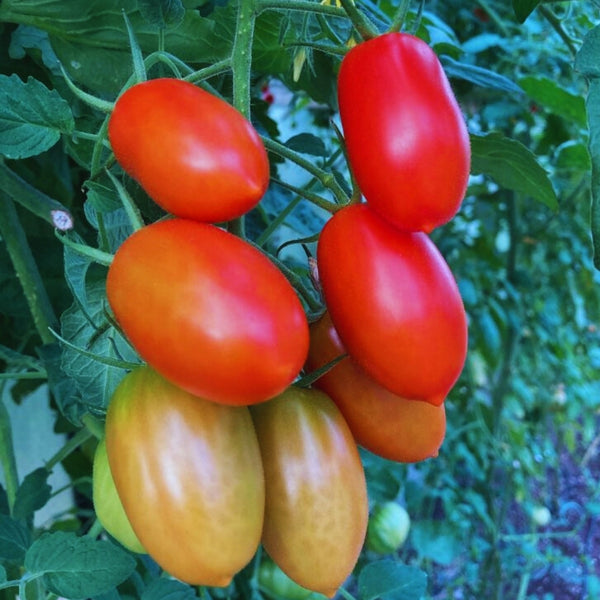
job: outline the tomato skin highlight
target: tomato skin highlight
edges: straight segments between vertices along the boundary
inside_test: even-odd
[[[459,209],[467,187],[471,156],[470,143],[466,125],[445,73],[434,51],[423,41],[412,35],[394,32],[379,36],[353,47],[342,60],[338,78],[338,96],[341,122],[350,164],[361,191],[374,209],[400,229],[429,232],[452,218]]]
[[[160,78],[137,84],[126,90],[117,100],[109,121],[108,134],[116,159],[125,171],[138,181],[152,199],[167,211],[177,216],[213,223],[225,221],[241,216],[255,206],[265,193],[269,182],[269,165],[266,151],[257,132],[245,117],[225,101],[188,82],[170,78]]]
[[[132,552],[141,553],[147,553],[132,528],[117,492],[108,461],[105,439],[99,441],[94,455],[93,468],[93,502],[96,515],[105,530],[120,543]]]
[[[441,404],[461,373],[467,353],[467,319],[456,281],[440,252],[426,234],[400,231],[381,218],[365,204],[353,204],[340,210],[324,225],[317,248],[317,259],[320,282],[332,321],[347,352],[372,378],[392,392],[407,399],[424,400],[435,405]]]
[[[437,456],[446,432],[446,420],[444,403],[438,406],[419,400],[410,400],[394,394],[375,382],[351,357],[347,356],[316,380],[313,385],[327,394],[336,404],[342,413],[357,443],[374,454],[396,462],[413,463]],[[310,326],[311,340],[306,366],[308,372],[321,368],[346,352],[327,312],[321,318]]]
[[[107,297],[119,324],[141,357],[170,381],[194,394],[216,402],[234,405],[246,405],[264,401],[282,392],[294,379],[302,368],[308,349],[308,325],[302,305],[293,288],[273,263],[262,253],[240,238],[209,224],[174,218],[149,225],[131,235],[116,252],[107,276]]]
[[[251,407],[265,471],[266,503],[262,543],[268,554],[289,577],[304,588],[332,597],[353,570],[365,539],[368,515],[368,506],[365,477],[356,444],[341,414],[331,399],[318,390],[290,387],[286,392],[266,403]]]
[[[219,405],[191,395],[170,383],[148,367],[140,367],[126,376],[116,389],[107,412],[106,441],[109,463],[120,498],[133,528],[144,547],[162,568],[175,577],[191,585],[227,586],[233,575],[250,561],[260,543],[264,506],[264,479],[259,447],[248,408]]]

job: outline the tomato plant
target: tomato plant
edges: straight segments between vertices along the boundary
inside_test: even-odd
[[[224,404],[253,404],[275,396],[288,386],[302,368],[308,349],[308,326],[302,305],[291,285],[267,257],[243,240],[212,225],[181,219],[171,219],[150,225],[134,233],[119,248],[110,267],[107,280],[107,297],[120,325],[143,359],[170,380],[192,393]]]
[[[269,165],[265,149],[256,130],[236,109],[220,98],[186,81],[168,78],[160,78],[136,84],[125,91],[118,99],[110,118],[108,128],[109,139],[116,158],[125,171],[137,180],[155,202],[174,215],[207,222],[227,221],[246,213],[258,203],[265,192],[269,181]]]
[[[396,394],[409,399],[424,400],[439,406],[459,376],[465,360],[467,348],[467,324],[465,311],[457,285],[445,260],[426,234],[402,232],[385,221],[365,204],[356,204],[341,209],[328,221],[320,235],[317,252],[319,277],[331,319],[346,350],[367,373],[379,383]]]
[[[233,575],[250,561],[259,544],[263,522],[265,488],[260,452],[248,408],[224,406],[195,397],[170,383],[150,368],[141,366],[125,377],[114,394],[107,413],[106,440],[109,463],[119,495],[132,526],[143,546],[164,570],[183,581],[198,585],[227,586]]]
[[[251,408],[264,466],[266,495],[265,518],[262,542],[269,555],[290,578],[303,587],[332,597],[353,570],[363,544],[366,531],[368,510],[365,477],[356,444],[341,414],[331,399],[318,390],[291,387],[277,398]]]
[[[388,220],[401,229],[428,232],[451,219],[458,210],[466,190],[470,167],[470,145],[466,124],[444,71],[434,51],[422,40],[412,35],[393,32],[376,37],[352,48],[343,59],[338,76],[338,93],[340,114],[350,165],[360,188],[370,205]]]
[[[387,554],[395,552],[403,545],[407,538],[410,528],[410,518],[405,508],[393,500],[375,506],[372,511],[369,519],[367,531],[366,545],[370,550],[379,554]]]
[[[124,546],[133,552],[142,553],[146,552],[132,528],[116,489],[108,461],[105,439],[99,441],[94,455],[93,468],[93,501],[96,514],[104,529]]]
[[[392,393],[372,379],[352,358],[347,356],[315,381],[313,385],[324,391],[334,400],[347,422],[357,443],[377,455],[399,462],[417,462],[437,455],[446,433],[446,420],[444,403],[437,407],[419,400],[409,400]],[[329,313],[325,313],[321,318],[310,326],[310,347],[306,366],[308,370],[315,370],[324,366],[346,352],[332,323]]]

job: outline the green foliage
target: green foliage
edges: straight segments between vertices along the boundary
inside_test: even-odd
[[[362,451],[371,503],[402,500],[412,520],[408,542],[388,560],[378,562],[365,550],[343,593],[361,600],[419,598],[551,598],[539,573],[548,564],[559,590],[566,572],[581,571],[569,584],[589,597],[598,595],[600,576],[591,563],[598,550],[583,534],[598,514],[598,413],[600,406],[600,277],[594,267],[600,268],[600,9],[597,4],[522,0],[469,3],[449,0],[409,4],[403,28],[425,38],[439,54],[469,125],[473,155],[471,184],[458,216],[432,235],[455,273],[469,317],[469,355],[462,377],[446,401],[448,435],[438,458],[412,466],[393,464]],[[139,359],[114,323],[105,298],[106,263],[136,225],[129,199],[146,224],[165,215],[114,163],[106,136],[106,112],[123,88],[135,81],[130,31],[148,77],[181,75],[232,101],[234,93],[232,54],[237,33],[237,1],[2,0],[0,8],[0,213],[12,205],[38,278],[24,279],[7,231],[0,229],[0,363],[15,400],[45,381],[60,415],[55,428],[76,435],[101,428],[113,388]],[[318,3],[256,1],[248,91],[253,121],[267,143],[274,180],[262,202],[245,220],[247,238],[277,259],[295,284],[311,317],[323,309],[307,262],[329,210],[352,196],[353,185],[340,141],[330,122],[336,122],[336,73],[342,55],[360,36],[343,9]],[[110,541],[100,541],[86,494],[77,494],[67,515],[55,516],[41,526],[35,518],[51,496],[45,460],[23,478],[10,468],[10,450],[0,438],[5,485],[0,497],[0,588],[18,589],[26,597],[187,599],[199,596],[196,589],[160,576],[153,562],[137,561]],[[252,564],[226,590],[201,590],[202,598],[261,600]],[[84,489],[91,473],[90,448],[81,443],[58,457],[69,466],[77,490]],[[364,0],[356,4],[380,32],[390,27],[402,2]],[[44,296],[60,320],[53,335],[39,326]],[[552,519],[543,527],[533,521],[534,507],[547,506]],[[578,554],[571,557],[565,539],[579,541]],[[66,82],[61,66],[78,89]]]

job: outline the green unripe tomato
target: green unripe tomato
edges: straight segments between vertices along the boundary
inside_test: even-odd
[[[548,525],[552,518],[551,512],[546,506],[540,505],[533,508],[531,513],[531,517],[534,524],[540,527],[544,527]]]
[[[388,554],[397,551],[404,543],[408,535],[410,527],[410,517],[404,508],[395,502],[386,502],[375,507],[369,519],[366,541],[366,545],[368,549],[379,554]]]
[[[279,566],[270,559],[266,559],[261,562],[258,571],[258,582],[261,591],[274,600],[316,600],[325,598],[325,596],[309,590],[301,586],[291,579],[287,574],[283,572]]]
[[[99,443],[95,452],[93,466],[93,500],[97,518],[107,532],[125,547],[133,552],[140,553],[147,553],[134,532],[119,497],[109,466],[105,442],[103,438]]]

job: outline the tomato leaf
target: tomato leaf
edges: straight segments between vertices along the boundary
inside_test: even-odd
[[[540,3],[541,0],[513,0],[512,3],[514,12],[519,22],[523,23]]]
[[[9,77],[5,75],[0,75],[0,154],[12,159],[26,158],[40,154],[55,145],[63,133],[68,134],[74,130],[74,119],[68,103],[54,90],[50,90],[36,79],[28,78],[27,82],[23,82],[18,76],[13,74]]]
[[[588,93],[586,101],[587,116],[589,129],[588,151],[591,157],[591,191],[592,197],[591,220],[591,230],[594,249],[594,266],[600,270],[600,26],[597,26],[587,34],[575,60],[575,68],[588,80]]]
[[[161,0],[158,2],[155,0],[138,0],[138,6],[141,13],[147,21],[151,24],[161,28],[168,26],[177,26],[183,19],[186,12],[181,0]]]
[[[448,77],[459,78],[470,82],[481,87],[490,88],[512,93],[522,93],[522,89],[517,84],[507,77],[485,68],[475,65],[457,61],[447,56],[443,56],[441,59],[444,69]]]
[[[325,157],[329,154],[327,149],[321,138],[309,133],[301,133],[292,137],[285,142],[285,145],[289,148],[298,152],[312,155]]]
[[[519,84],[532,100],[556,114],[582,127],[586,127],[585,100],[578,94],[574,94],[565,89],[553,80],[542,76],[530,76],[519,79]]]
[[[373,600],[377,598],[393,600],[417,600],[425,595],[427,583],[427,575],[418,568],[404,565],[392,560],[383,560],[367,564],[359,574],[358,583],[358,594],[359,600]]]
[[[462,551],[462,542],[458,538],[450,526],[440,522],[423,520],[415,522],[411,525],[411,540],[420,557],[430,559],[435,562],[442,565],[449,565]]]
[[[196,596],[195,592],[190,586],[175,580],[160,578],[162,579],[154,579],[147,587],[141,595],[141,600],[193,600]]]
[[[535,199],[541,202],[553,210],[557,210],[558,206],[557,197],[549,177],[534,155],[526,146],[515,140],[508,138],[497,132],[494,132],[483,136],[471,135],[471,144],[472,156],[471,173],[483,173],[491,177],[496,183],[502,187]]]
[[[42,467],[33,471],[26,476],[17,491],[13,511],[13,517],[27,519],[31,517],[35,511],[43,507],[50,498],[51,490],[51,486],[46,482],[50,473],[46,468]]]
[[[88,409],[97,413],[103,413],[114,390],[126,372],[126,365],[120,367],[95,360],[93,355],[112,360],[122,360],[126,362],[139,362],[135,353],[119,332],[107,322],[105,314],[106,302],[104,287],[101,283],[94,283],[87,289],[88,308],[87,315],[76,303],[63,313],[61,320],[62,336],[73,345],[82,348],[85,352],[80,352],[64,345],[61,366],[65,374],[74,381],[80,397],[80,409]]]
[[[7,515],[0,514],[0,558],[8,560],[21,560],[25,555],[31,543],[31,538],[30,533],[23,523],[14,519]]]
[[[128,553],[107,541],[98,541],[88,537],[79,537],[72,533],[62,532],[45,533],[32,544],[25,557],[25,569],[33,576],[43,576],[44,581],[49,590],[58,595],[75,600],[88,598],[108,591],[125,580],[135,569],[135,560]]]

